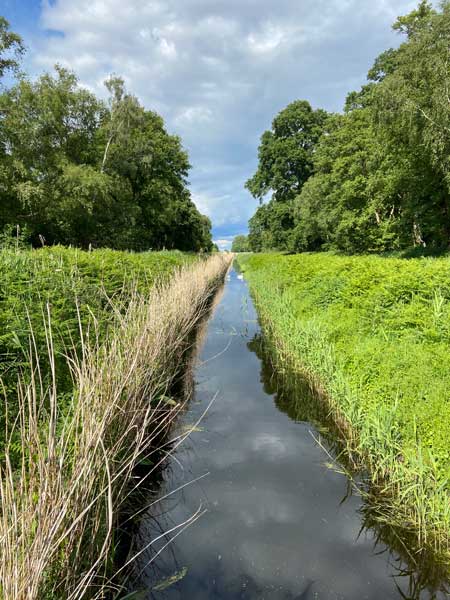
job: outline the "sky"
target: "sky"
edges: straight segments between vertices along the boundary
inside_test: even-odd
[[[419,1],[398,0],[0,0],[0,13],[10,21],[11,28],[23,36],[27,47],[25,70],[34,77],[58,63],[75,70],[82,84],[101,96],[107,96],[103,83],[110,73],[123,76],[129,89],[148,109],[157,110],[164,118],[169,132],[180,135],[191,160],[190,188],[197,207],[212,219],[214,239],[222,249],[228,246],[235,235],[247,232],[247,222],[258,204],[244,188],[245,181],[255,172],[260,135],[269,127],[275,115],[295,99],[307,99],[315,109],[320,107],[330,111],[341,111],[347,93],[361,86],[374,59],[379,53],[402,40],[390,29],[397,16],[411,11]]]

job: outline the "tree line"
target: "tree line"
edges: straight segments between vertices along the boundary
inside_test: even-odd
[[[190,196],[187,179],[190,166],[187,151],[183,148],[180,138],[167,132],[162,117],[143,107],[135,96],[128,92],[121,77],[112,76],[105,83],[110,98],[105,102],[80,85],[75,73],[59,66],[34,81],[19,71],[24,48],[22,38],[11,31],[6,19],[0,17],[0,229],[6,237],[19,231],[34,245],[59,243],[81,247],[104,247],[135,250],[174,248],[187,251],[212,250],[212,244],[209,219],[199,213]]]
[[[248,240],[238,239],[238,246],[254,251],[274,250],[299,251],[333,250],[348,252],[382,252],[409,248],[448,249],[450,241],[450,0],[445,0],[438,11],[424,0],[410,14],[398,18],[392,28],[405,37],[398,49],[389,49],[378,56],[368,74],[367,82],[360,90],[348,94],[343,114],[331,114],[319,109],[314,110],[306,100],[292,102],[274,118],[271,129],[262,134],[257,171],[245,185],[260,204],[250,221]]]

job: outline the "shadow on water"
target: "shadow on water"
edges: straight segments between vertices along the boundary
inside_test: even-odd
[[[374,527],[370,507],[354,494],[348,478],[325,465],[329,457],[317,441],[319,437],[333,459],[340,451],[323,408],[312,395],[307,382],[273,370],[246,283],[238,273],[231,271],[223,295],[207,325],[194,375],[195,383],[189,409],[179,418],[174,437],[201,420],[188,439],[165,463],[157,495],[151,494],[153,504],[136,524],[132,548],[141,553],[133,566],[133,576],[129,591],[139,591],[133,600],[254,600],[399,600],[441,600],[449,596],[437,591],[439,582],[424,562],[419,570],[410,570],[395,531]]]

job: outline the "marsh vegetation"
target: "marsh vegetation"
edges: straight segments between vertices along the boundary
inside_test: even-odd
[[[321,254],[286,256],[266,254],[240,257],[239,262],[251,287],[265,334],[270,341],[275,366],[306,376],[334,423],[347,459],[354,469],[363,469],[366,474],[364,490],[373,500],[372,521],[400,529],[412,559],[420,561],[425,553],[432,556],[438,570],[448,574],[450,562],[449,444],[450,440],[448,391],[449,381],[449,342],[447,328],[449,320],[448,259],[391,259],[379,257],[344,257]]]
[[[157,449],[182,405],[172,397],[171,390],[183,371],[183,357],[192,342],[192,333],[197,323],[205,316],[211,296],[228,267],[227,259],[219,255],[179,268],[186,259],[180,255],[122,256],[121,275],[127,263],[131,271],[121,284],[117,278],[117,262],[108,262],[109,254],[57,250],[50,252],[36,251],[17,256],[35,273],[20,290],[25,297],[15,304],[16,318],[22,318],[26,351],[19,345],[14,355],[10,347],[5,372],[16,383],[3,390],[3,425],[6,432],[0,477],[1,503],[0,536],[2,547],[0,574],[2,596],[7,599],[104,597],[115,589],[110,583],[118,514],[133,490],[133,469],[144,460],[152,467],[147,470],[150,477]],[[50,300],[37,285],[45,279],[51,288],[53,270],[57,272]],[[115,289],[115,295],[108,295],[105,289]],[[94,286],[90,275],[96,271]]]
[[[162,116],[144,107],[119,75],[106,78],[106,100],[81,85],[75,73],[60,66],[33,79],[20,70],[25,44],[0,16],[0,595],[3,600],[64,600],[151,597],[159,593],[183,597],[307,598],[313,595],[384,598],[441,599],[448,595],[450,564],[450,258],[450,129],[449,72],[450,2],[446,0],[437,9],[425,0],[393,24],[404,41],[376,58],[364,87],[348,95],[342,114],[332,114],[299,98],[281,110],[260,140],[257,169],[245,185],[260,204],[249,223],[249,235],[238,235],[232,244],[257,309],[257,316],[242,275],[232,274],[206,336],[205,349],[214,350],[196,369],[206,380],[196,382],[191,405],[182,393],[200,324],[206,324],[215,295],[230,268],[232,254],[216,252],[209,218],[199,212],[189,191],[189,158],[180,138],[168,132]],[[197,475],[214,499],[208,516],[189,481],[171,475],[187,456],[190,471],[191,446],[179,447],[190,434],[212,476]],[[132,538],[123,557],[122,524],[133,520],[144,539],[142,547]],[[170,546],[173,570],[155,561]],[[177,550],[184,559],[194,546],[197,556],[180,565]],[[154,504],[172,521],[159,523]],[[146,511],[145,494],[150,487],[152,510]],[[196,525],[183,541],[177,538],[192,523]],[[389,558],[376,558],[380,548]]]

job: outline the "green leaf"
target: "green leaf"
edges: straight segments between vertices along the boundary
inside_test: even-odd
[[[184,578],[188,571],[187,567],[183,567],[182,569],[166,579],[163,580],[151,589],[155,591],[163,591],[175,583],[179,581]]]

